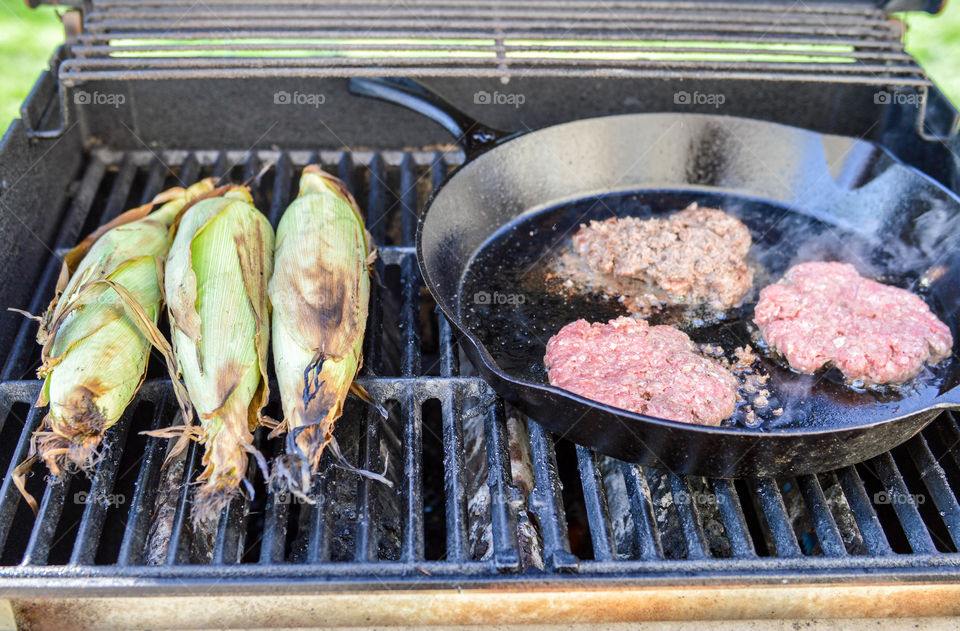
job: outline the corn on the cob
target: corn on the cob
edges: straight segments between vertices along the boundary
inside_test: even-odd
[[[273,335],[274,361],[285,419],[275,432],[287,430],[286,455],[277,460],[273,479],[277,485],[303,497],[309,488],[311,473],[316,470],[324,448],[331,443],[334,422],[342,413],[344,401],[362,364],[362,348],[370,291],[369,267],[372,247],[356,202],[341,181],[312,165],[303,170],[298,198],[290,204],[278,225],[274,269],[269,285],[269,294],[273,307]]]
[[[186,189],[176,187],[158,195],[151,203],[128,211],[92,234],[66,254],[54,298],[41,320],[37,338],[42,347],[42,364],[37,374],[44,379],[36,407],[50,406],[40,428],[32,436],[30,457],[18,467],[15,481],[34,510],[37,506],[24,487],[24,475],[36,458],[43,458],[52,474],[59,475],[64,467],[73,465],[86,470],[95,463],[104,432],[117,422],[145,379],[151,344],[164,354],[169,369],[173,369],[170,347],[155,326],[162,306],[162,265],[171,244],[170,227],[183,207],[191,200],[212,190],[213,180],[203,180]],[[174,380],[185,416],[189,414],[182,386]],[[161,202],[164,206],[148,215],[149,210]]]
[[[266,284],[272,270],[273,231],[268,221],[252,204],[252,198],[245,187],[224,187],[218,194],[200,201],[183,212],[166,264],[165,283],[174,353],[193,405],[200,419],[200,429],[190,427],[186,432],[205,444],[204,469],[194,505],[193,519],[199,523],[218,516],[245,477],[248,455],[253,455],[264,470],[267,464],[252,444],[252,434],[268,396],[266,366],[270,329]]]

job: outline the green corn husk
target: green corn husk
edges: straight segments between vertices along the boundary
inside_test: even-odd
[[[200,427],[185,428],[183,438],[192,437],[204,443],[203,469],[192,515],[197,523],[216,518],[245,479],[248,455],[254,456],[265,472],[267,463],[252,444],[252,432],[261,420],[261,411],[268,398],[266,367],[270,329],[266,282],[272,271],[273,231],[268,221],[253,205],[247,188],[228,186],[184,210],[165,268],[165,284],[174,353],[192,403],[200,418]],[[182,449],[186,443],[182,440],[176,449]]]
[[[342,413],[344,401],[362,364],[362,347],[370,293],[370,263],[372,247],[356,202],[342,182],[313,165],[304,168],[298,197],[290,205],[278,224],[274,270],[268,287],[273,310],[273,337],[274,361],[285,419],[274,433],[287,431],[286,453],[276,461],[272,478],[276,486],[305,498],[325,447],[337,448],[332,433],[334,423]]]
[[[49,406],[49,410],[32,439],[29,458],[16,469],[14,481],[35,511],[36,503],[24,489],[25,474],[35,460],[42,457],[53,476],[72,465],[86,471],[95,464],[105,431],[119,420],[145,379],[151,346],[157,347],[167,360],[168,369],[173,370],[171,349],[156,326],[163,303],[162,265],[171,244],[170,227],[187,202],[213,190],[213,180],[200,181],[188,189],[174,188],[160,194],[150,203],[126,212],[97,230],[66,254],[54,298],[40,321],[37,339],[42,346],[42,364],[37,374],[44,379],[36,407]],[[182,387],[176,390],[185,416],[190,414]],[[148,215],[153,206],[162,203],[162,208]]]

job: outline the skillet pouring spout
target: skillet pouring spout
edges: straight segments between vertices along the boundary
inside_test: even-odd
[[[412,80],[351,79],[350,90],[419,111],[445,127],[462,146],[467,160],[432,193],[418,219],[417,254],[425,285],[455,330],[477,371],[505,399],[556,434],[620,459],[683,473],[716,477],[797,475],[829,470],[874,457],[911,438],[945,408],[960,408],[960,364],[955,341],[952,358],[930,368],[909,387],[879,391],[852,389],[830,371],[801,376],[761,351],[762,367],[770,372],[772,392],[783,400],[783,414],[750,428],[735,417],[724,426],[708,427],[644,416],[592,401],[549,385],[543,361],[546,342],[566,324],[580,318],[604,322],[625,313],[624,306],[596,295],[560,294],[549,286],[550,261],[569,247],[570,237],[585,222],[617,216],[655,217],[668,214],[695,202],[733,214],[748,227],[753,241],[748,257],[758,272],[743,302],[708,323],[688,316],[675,323],[697,343],[719,345],[729,352],[747,343],[762,351],[752,317],[758,289],[777,280],[794,264],[820,259],[852,263],[862,275],[918,292],[958,339],[960,316],[960,257],[944,254],[960,252],[960,201],[954,193],[871,142],[736,117],[682,113],[630,114],[574,121],[512,136],[483,125],[428,88]],[[481,300],[477,297],[505,296],[511,300]]]

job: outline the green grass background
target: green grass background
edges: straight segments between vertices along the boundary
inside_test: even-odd
[[[63,38],[63,30],[54,8],[46,6],[31,10],[27,8],[22,0],[0,0],[0,134],[19,113],[19,107],[41,71],[47,67],[49,57]],[[903,16],[909,26],[906,37],[906,50],[915,56],[933,79],[955,104],[960,105],[960,0],[950,0],[945,11],[940,16],[929,16],[925,14],[907,14]]]

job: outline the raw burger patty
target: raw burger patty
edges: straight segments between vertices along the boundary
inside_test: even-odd
[[[833,262],[810,262],[791,267],[782,280],[763,289],[756,307],[754,319],[765,341],[785,356],[791,367],[800,372],[812,373],[830,362],[849,380],[875,384],[901,383],[917,375],[925,363],[934,364],[951,355],[953,340],[949,328],[935,316],[921,298],[906,290],[882,284],[860,276],[852,265]]]
[[[638,219],[634,217],[612,218],[583,225],[573,238],[574,249],[595,269],[603,273],[640,280],[667,293],[676,302],[704,302],[721,309],[736,305],[748,290],[753,280],[753,272],[744,261],[751,245],[751,236],[746,226],[736,218],[720,210],[692,205],[665,218]]]
[[[716,425],[734,413],[737,400],[737,380],[730,372],[713,360],[698,354],[695,343],[682,331],[667,325],[649,326],[646,321],[621,316],[607,324],[597,323],[591,324],[581,319],[565,326],[547,342],[545,360],[551,384],[591,399],[634,412],[683,422]]]

